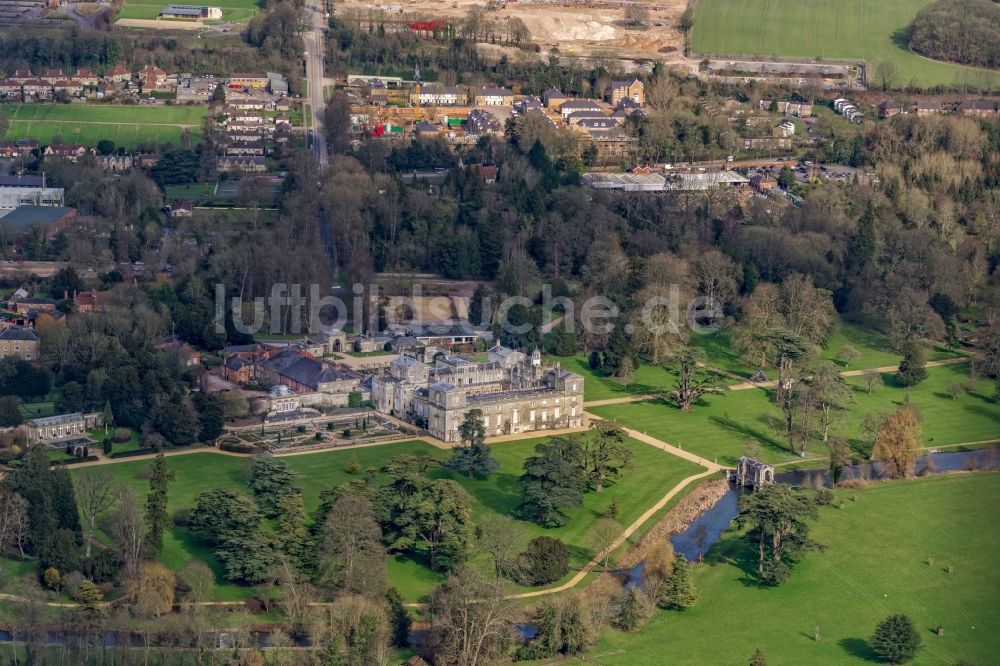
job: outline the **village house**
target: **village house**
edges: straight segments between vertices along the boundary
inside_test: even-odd
[[[564,120],[571,114],[579,112],[599,112],[603,114],[603,107],[597,102],[592,100],[574,99],[563,102],[559,107],[560,114]]]
[[[613,81],[611,85],[611,104],[617,106],[621,100],[626,98],[631,99],[640,106],[644,106],[644,83],[637,78],[631,80]]]
[[[10,158],[20,156],[20,149],[17,142],[9,140],[0,140],[0,156]]]
[[[228,130],[225,137],[231,142],[239,142],[250,143],[262,141],[264,137],[263,133],[260,129],[254,128],[248,128],[241,126]]]
[[[388,89],[384,81],[374,78],[368,81],[366,96],[369,103],[376,105],[385,105],[388,101]]]
[[[1000,116],[1000,100],[965,100],[958,106],[958,111],[961,115],[984,118],[990,118]]]
[[[88,69],[78,69],[75,74],[72,75],[71,79],[78,81],[85,86],[95,86],[98,84],[99,80],[98,76],[92,71]]]
[[[0,81],[0,99],[3,99],[7,101],[20,101],[22,96],[22,87],[20,82],[19,82],[8,79],[6,80]]]
[[[501,125],[498,119],[488,111],[481,109],[473,109],[468,115],[466,129],[467,133],[475,135],[496,134],[501,131]]]
[[[224,358],[238,357],[251,362],[256,362],[264,359],[270,354],[270,349],[258,343],[248,343],[250,344],[228,345],[223,348],[222,353]]]
[[[424,138],[437,136],[440,134],[441,128],[432,122],[426,121],[420,121],[414,125],[414,134],[419,138]]]
[[[37,78],[29,69],[23,70],[18,69],[9,79],[11,81],[22,84],[27,81],[36,79]]]
[[[224,156],[218,160],[218,170],[228,172],[243,172],[262,173],[267,171],[266,163],[264,157],[254,156]]]
[[[45,148],[44,154],[45,158],[52,157],[62,158],[75,163],[79,158],[88,153],[94,154],[97,150],[80,144],[51,144]]]
[[[541,101],[545,108],[554,109],[558,109],[562,103],[569,101],[570,97],[559,90],[555,88],[550,88],[542,93]]]
[[[117,65],[105,74],[104,78],[109,81],[117,83],[122,83],[133,80],[131,71],[121,65]]]
[[[56,81],[53,85],[53,89],[54,93],[63,93],[66,95],[73,97],[80,96],[83,94],[84,87],[81,81],[69,79]]]
[[[38,333],[30,328],[19,326],[8,326],[0,330],[0,358],[14,357],[27,361],[37,360],[39,356],[39,348],[41,337]]]
[[[223,139],[219,144],[224,150],[224,154],[228,156],[264,156],[266,151],[265,145],[263,141],[247,142],[234,142]]]
[[[476,106],[509,106],[513,104],[513,93],[509,90],[505,88],[491,87],[483,87],[476,92],[475,99]]]
[[[232,105],[225,110],[226,119],[225,123],[242,123],[263,124],[264,118],[262,110],[248,109],[242,109]]]
[[[914,113],[919,117],[925,117],[931,115],[940,114],[946,112],[940,103],[936,102],[919,102],[914,107]]]
[[[156,87],[162,85],[166,82],[167,74],[165,70],[153,65],[147,65],[139,71],[138,78],[142,81],[152,82],[152,87]]]
[[[241,110],[265,110],[265,104],[263,100],[252,98],[243,98],[234,100],[231,102],[231,106]]]
[[[783,137],[789,137],[795,134],[795,123],[789,120],[784,120],[776,126],[775,131],[776,135]]]
[[[74,294],[74,304],[77,311],[81,313],[90,313],[103,311],[104,307],[103,303],[110,298],[112,292],[108,291],[104,292],[99,292],[95,289]]]
[[[904,108],[902,104],[893,100],[883,100],[878,107],[878,117],[884,119],[891,118],[904,112]]]
[[[465,92],[456,87],[446,86],[438,86],[422,85],[410,93],[409,97],[411,105],[432,106],[454,106],[465,101]]]
[[[792,148],[792,139],[789,137],[757,137],[755,138],[745,138],[743,142],[745,150],[787,150]]]
[[[51,69],[45,71],[37,77],[40,80],[50,84],[54,84],[59,81],[65,79],[66,77],[62,70],[55,69]]]
[[[545,110],[543,104],[537,97],[527,97],[515,102],[513,106],[516,111],[523,114],[529,111],[536,110],[542,112]]]
[[[175,336],[171,336],[163,342],[157,345],[156,350],[166,354],[172,358],[181,366],[187,368],[198,366],[201,364],[201,354],[189,344],[181,340]]]
[[[241,385],[251,383],[254,379],[254,363],[238,356],[232,356],[227,358],[221,367],[220,374],[224,380],[236,383]]]
[[[750,184],[753,189],[761,193],[764,193],[770,190],[777,188],[778,184],[776,180],[770,176],[762,175],[757,175],[750,177]]]
[[[169,205],[169,216],[172,218],[188,218],[192,217],[194,208],[191,201],[175,200]]]
[[[580,121],[598,118],[602,119],[609,117],[601,110],[597,110],[590,109],[584,110],[574,111],[564,116],[564,121],[569,125],[574,125]]]
[[[99,157],[99,162],[103,170],[113,173],[121,173],[129,171],[133,165],[133,160],[132,156],[126,155],[119,155],[113,154],[111,155],[104,155]]]
[[[609,117],[596,117],[592,118],[585,118],[578,121],[572,126],[588,134],[596,130],[609,130],[618,128],[618,123],[613,119]]]
[[[25,315],[31,312],[56,312],[58,306],[62,301],[59,300],[27,296],[22,296],[23,290],[18,289],[8,300],[6,306],[8,310],[17,314]]]
[[[759,103],[760,110],[765,111],[770,111],[773,105],[778,113],[804,118],[812,116],[813,103],[809,102],[798,102],[787,100],[781,100],[761,99]]]
[[[36,79],[33,79],[22,82],[22,88],[24,99],[32,98],[42,100],[47,99],[51,99],[53,92],[52,86],[48,82]]]

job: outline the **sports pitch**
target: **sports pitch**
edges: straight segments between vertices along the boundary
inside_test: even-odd
[[[190,106],[110,106],[71,104],[24,104],[9,107],[5,110],[9,123],[4,139],[33,139],[47,145],[58,139],[65,143],[79,143],[93,147],[104,138],[113,141],[115,146],[130,149],[145,143],[182,145],[185,129],[192,143],[197,143],[200,138],[203,118],[208,114],[206,108]]]
[[[150,0],[127,0],[117,14],[117,19],[133,19],[156,20],[163,8],[170,2],[150,2]],[[223,13],[222,21],[235,22],[249,19],[258,9],[260,5],[256,0],[219,0],[210,2],[210,6],[221,8]],[[175,23],[188,23],[188,21],[177,19],[163,19],[164,24]],[[216,23],[219,21],[206,21],[206,23]]]
[[[962,83],[977,83],[984,78],[1000,84],[1000,76],[995,72],[926,59],[907,50],[902,33],[918,12],[932,0],[781,0],[700,0],[697,7],[692,50],[695,55],[821,59],[867,60],[872,65],[884,61],[898,64],[899,76],[891,85],[902,88],[912,82],[924,87]]]

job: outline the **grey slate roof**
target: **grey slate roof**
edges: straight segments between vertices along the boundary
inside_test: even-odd
[[[352,371],[343,370],[309,357],[301,355],[292,350],[287,350],[279,353],[262,363],[264,367],[297,383],[316,389],[320,384],[343,380],[359,379],[360,375]]]
[[[20,326],[12,326],[0,330],[0,341],[25,341],[38,342],[40,338],[39,334],[32,329]]]

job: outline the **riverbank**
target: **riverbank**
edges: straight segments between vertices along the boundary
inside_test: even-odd
[[[638,543],[624,555],[616,565],[617,568],[630,569],[643,562],[654,545],[685,531],[692,523],[716,505],[730,490],[730,485],[726,479],[719,478],[702,482],[690,491],[648,531]]]
[[[682,613],[660,613],[638,633],[606,632],[591,652],[591,660],[604,666],[634,666],[747,663],[755,648],[761,649],[769,663],[862,666],[873,662],[868,640],[880,619],[897,612],[911,615],[925,644],[913,662],[916,666],[955,662],[993,663],[1000,646],[1000,605],[996,602],[1000,582],[995,560],[1000,538],[993,511],[979,509],[1000,503],[1000,472],[972,472],[947,474],[873,484],[863,489],[834,488],[834,503],[821,508],[810,535],[825,548],[806,554],[794,569],[788,583],[770,588],[755,583],[755,553],[731,526],[691,575],[699,596],[696,606]],[[945,628],[942,636],[934,633],[937,626]]]

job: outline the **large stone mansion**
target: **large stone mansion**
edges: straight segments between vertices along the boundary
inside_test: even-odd
[[[558,364],[547,366],[542,364],[539,352],[535,351],[530,358],[524,353],[497,346],[489,350],[487,362],[479,362],[462,355],[441,353],[431,358],[432,350],[423,356],[402,354],[393,360],[387,373],[372,380],[371,396],[375,406],[379,411],[422,425],[435,437],[447,442],[459,441],[458,429],[466,413],[473,409],[481,410],[487,434],[491,436],[560,428],[583,426],[583,376],[561,368]]]

